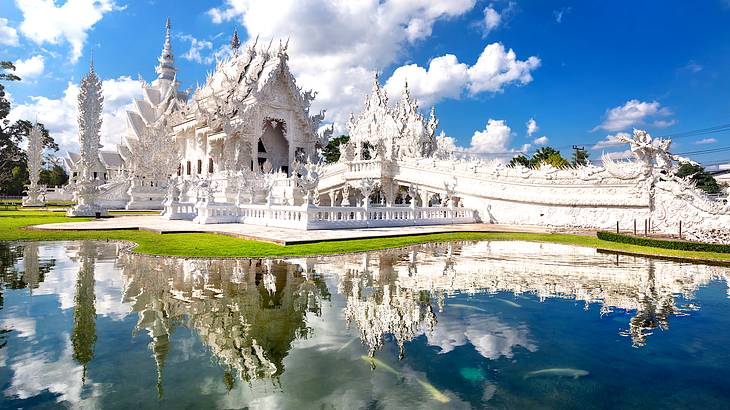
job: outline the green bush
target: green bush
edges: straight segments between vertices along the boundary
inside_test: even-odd
[[[730,245],[706,243],[682,241],[680,240],[669,240],[641,237],[619,234],[607,231],[599,231],[597,234],[598,239],[613,242],[642,246],[676,250],[703,252],[730,253]]]

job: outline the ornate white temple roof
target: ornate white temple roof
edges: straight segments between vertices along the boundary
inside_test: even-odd
[[[176,70],[170,41],[171,33],[171,26],[169,18],[166,22],[166,29],[164,45],[158,60],[159,64],[155,68],[158,77],[149,84],[142,81],[143,99],[134,101],[134,111],[127,111],[129,134],[123,139],[123,144],[130,150],[130,145],[126,138],[137,140],[146,127],[155,125],[161,121],[165,122],[165,115],[183,106],[187,97],[187,93],[179,91],[179,82],[176,77]]]
[[[431,157],[436,150],[437,143],[435,133],[438,124],[433,107],[428,122],[419,111],[418,103],[411,96],[406,82],[401,98],[395,107],[390,107],[386,91],[381,86],[376,73],[371,92],[365,99],[362,110],[357,116],[351,114],[347,124],[351,143],[361,146],[366,143],[375,146],[380,144],[385,145],[385,153],[389,159]]]

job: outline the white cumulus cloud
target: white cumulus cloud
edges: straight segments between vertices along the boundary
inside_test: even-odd
[[[472,137],[471,142],[470,151],[476,153],[501,153],[510,151],[509,146],[511,139],[512,133],[511,129],[504,120],[499,120],[489,119],[484,130],[475,132]]]
[[[512,83],[527,84],[533,80],[532,71],[539,67],[541,62],[538,57],[532,56],[523,61],[517,59],[516,53],[511,49],[507,51],[501,43],[491,43],[483,51],[475,64],[468,69],[469,80],[468,89],[471,94],[475,94],[481,92],[502,92],[505,85]]]
[[[459,98],[465,91],[472,95],[482,92],[502,92],[505,86],[512,83],[526,84],[533,80],[530,72],[539,66],[539,58],[531,57],[525,61],[518,61],[512,49],[505,53],[503,45],[499,43],[494,43],[486,46],[476,63],[472,66],[459,62],[456,56],[449,54],[432,59],[427,69],[414,64],[397,67],[387,82],[385,87],[389,95],[398,95],[402,92],[406,79],[413,95],[425,106],[429,106],[445,98]]]
[[[481,27],[483,33],[483,37],[487,37],[491,32],[503,26],[504,27],[516,9],[516,3],[511,1],[501,11],[496,8],[494,4],[489,4],[483,11],[483,16],[482,20],[479,24]]]
[[[526,124],[527,132],[528,136],[532,136],[535,132],[539,130],[539,126],[534,118],[530,118],[530,119]]]
[[[623,132],[611,135],[607,135],[604,139],[593,145],[592,149],[597,150],[605,149],[606,148],[619,146],[626,143],[619,140],[619,137],[630,137],[630,134]]]
[[[407,81],[411,92],[423,106],[429,106],[443,98],[459,98],[464,86],[468,81],[467,64],[459,63],[456,56],[449,54],[432,59],[427,70],[415,64],[405,65],[397,68],[386,82],[385,87],[389,95],[395,96],[402,92],[405,82]]]
[[[305,7],[298,0],[285,0],[274,2],[247,0],[226,0],[222,6],[211,9],[208,14],[214,23],[235,20],[244,26],[250,37],[258,35],[263,39],[290,39],[289,45],[290,65],[299,85],[306,89],[314,89],[319,92],[313,106],[314,110],[327,108],[329,118],[343,124],[350,112],[359,110],[363,97],[369,90],[374,72],[382,71],[401,57],[405,46],[422,40],[430,36],[435,22],[460,16],[473,9],[477,0],[397,1],[310,0]]]
[[[87,32],[98,22],[102,19],[103,15],[116,9],[115,3],[111,0],[67,0],[64,4],[57,5],[55,0],[16,0],[17,5],[23,15],[23,20],[20,26],[20,31],[29,39],[37,44],[59,44],[65,40],[71,47],[71,61],[75,63],[81,55],[84,44],[87,38]]]
[[[664,107],[657,101],[646,102],[633,99],[628,101],[623,105],[612,108],[606,111],[604,121],[599,125],[594,127],[593,131],[601,129],[611,132],[622,131],[634,126],[649,125],[659,128],[667,127],[672,125],[677,122],[657,117],[667,117],[673,114],[668,108]]]
[[[32,96],[26,103],[14,105],[9,117],[13,121],[18,119],[37,120],[44,124],[63,151],[78,151],[78,125],[77,121],[79,85],[72,83],[68,83],[63,95],[57,99],[53,99],[42,96]],[[139,81],[123,76],[116,79],[103,80],[103,87],[104,103],[102,116],[103,122],[101,132],[101,140],[106,149],[113,149],[114,144],[119,143],[122,135],[126,133],[127,128],[126,111],[132,108],[132,98],[141,98],[142,93]]]
[[[484,26],[484,36],[488,35],[492,31],[499,27],[502,21],[502,15],[497,11],[491,5],[484,9],[484,18],[483,22]]]
[[[23,60],[24,59],[19,59],[14,62],[16,68],[15,73],[23,80],[27,80],[35,78],[43,74],[45,66],[45,58],[41,55],[36,55]]]
[[[719,141],[715,138],[711,137],[709,138],[705,138],[694,142],[694,144],[701,145],[717,143],[715,142]]]
[[[10,46],[19,46],[19,38],[16,29],[8,25],[8,19],[4,18],[0,18],[0,44]]]
[[[214,56],[211,52],[213,48],[213,44],[211,41],[198,39],[191,35],[186,34],[182,34],[177,37],[190,43],[190,49],[182,55],[182,58],[199,63],[210,64],[214,61]]]
[[[538,145],[544,145],[548,144],[549,140],[547,136],[543,136],[536,138],[533,142],[533,144]]]

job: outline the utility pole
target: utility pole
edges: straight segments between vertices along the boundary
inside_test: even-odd
[[[585,147],[583,146],[573,145],[572,148],[574,150],[575,166],[580,165],[578,154],[579,150],[581,151],[585,151]]]

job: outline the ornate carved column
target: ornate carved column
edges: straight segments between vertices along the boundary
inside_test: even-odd
[[[428,207],[430,206],[429,202],[430,202],[431,193],[428,191],[424,189],[419,191],[422,207]]]

